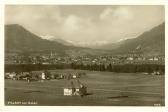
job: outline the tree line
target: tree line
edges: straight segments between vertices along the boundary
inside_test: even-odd
[[[49,65],[37,64],[5,64],[5,72],[28,72],[33,71],[46,70],[63,69],[78,69],[82,70],[99,71],[103,71],[116,72],[129,73],[144,72],[151,73],[155,71],[158,71],[162,73],[165,73],[165,65],[153,64],[127,64],[115,65],[111,64],[107,65],[102,64],[98,65],[98,64],[91,65],[87,64],[89,65],[77,64],[73,63],[71,64],[56,64],[52,65],[48,64]]]

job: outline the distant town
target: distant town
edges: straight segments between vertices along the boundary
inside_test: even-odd
[[[30,56],[20,55],[7,55],[5,58],[5,64],[45,64],[70,64],[74,63],[75,64],[91,65],[98,64],[96,65],[105,64],[105,65],[112,64],[163,64],[164,66],[165,61],[165,57],[164,55],[152,56],[147,56],[138,54],[134,54],[116,55],[98,56],[58,56],[52,53],[50,53],[50,54],[34,56],[28,55]]]

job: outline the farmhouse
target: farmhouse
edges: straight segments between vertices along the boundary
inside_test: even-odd
[[[16,80],[26,80],[30,79],[31,76],[29,72],[21,72],[16,75]]]
[[[126,59],[131,61],[135,59],[132,57],[129,57]]]
[[[44,80],[45,80],[45,75],[44,71],[41,75],[41,79]]]
[[[17,73],[13,72],[9,74],[9,78],[11,79],[15,79],[16,75],[16,74]]]
[[[72,95],[82,96],[86,95],[87,91],[86,85],[85,87],[79,80],[70,80],[67,85],[64,89],[64,95],[67,96],[74,96]]]
[[[77,76],[78,75],[74,74],[73,73],[72,78],[76,79],[74,78],[77,78]]]
[[[79,78],[79,74],[77,73],[73,73],[71,74],[73,79]]]
[[[157,57],[152,57],[147,60],[151,61],[159,61],[159,58]]]
[[[160,75],[162,74],[158,71],[154,71],[154,72],[150,74],[154,75]]]
[[[75,88],[72,86],[74,86],[73,82],[69,82],[71,83],[67,85],[64,89],[64,96],[72,96],[75,91]]]
[[[16,77],[16,73],[14,72],[10,73],[5,73],[5,78],[14,79]]]

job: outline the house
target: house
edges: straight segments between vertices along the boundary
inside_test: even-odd
[[[156,57],[153,58],[154,61],[158,61],[160,59]]]
[[[73,79],[69,81],[67,85],[64,89],[64,96],[75,96],[73,95],[78,96],[82,96],[86,95],[87,91],[87,87],[82,84],[79,80],[77,80]]]
[[[41,79],[44,80],[45,80],[45,75],[44,71],[41,75]]]
[[[72,96],[75,91],[75,90],[73,82],[69,82],[71,83],[67,85],[64,89],[64,96]]]
[[[10,73],[5,73],[5,79],[10,79],[10,76],[9,78]]]
[[[154,72],[150,74],[154,75],[160,75],[162,74],[158,71],[154,71]]]
[[[135,59],[132,57],[129,57],[126,59],[131,61]]]
[[[16,75],[16,80],[27,80],[31,78],[32,77],[30,73],[28,72],[21,72]]]
[[[76,79],[74,78],[77,78],[77,76],[78,75],[74,74],[73,73],[72,78]]]
[[[151,61],[158,61],[160,59],[157,57],[152,57],[147,60]]]
[[[73,73],[72,76],[73,79],[79,78],[79,77],[78,73]]]
[[[10,79],[15,79],[16,75],[16,74],[17,73],[13,72],[8,74]]]

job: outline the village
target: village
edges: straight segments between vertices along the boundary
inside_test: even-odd
[[[131,78],[134,77],[140,81],[142,76],[148,79],[155,78],[155,80],[161,80],[165,73],[165,59],[164,55],[154,56],[146,56],[140,53],[135,52],[127,54],[119,55],[114,55],[92,56],[89,55],[85,56],[58,56],[52,52],[44,55],[28,55],[30,56],[23,55],[6,55],[5,62],[5,78],[6,82],[10,83],[24,83],[23,89],[20,91],[24,91],[24,87],[29,85],[33,85],[34,83],[42,85],[46,84],[47,85],[50,83],[60,85],[60,87],[56,86],[45,87],[47,91],[51,88],[55,87],[56,94],[52,95],[55,100],[59,95],[64,99],[60,101],[71,101],[72,99],[75,105],[79,104],[74,101],[79,96],[86,99],[86,102],[88,102],[87,99],[94,97],[94,100],[98,100],[100,98],[106,99],[110,99],[111,97],[103,97],[111,95],[114,97],[111,98],[116,98],[133,97],[129,95],[133,93],[125,94],[125,90],[125,89],[120,92],[118,92],[122,90],[118,90],[117,94],[114,92],[111,94],[113,90],[109,90],[109,84],[114,82],[117,83],[111,87],[118,86],[118,83],[122,88],[126,88],[119,84],[121,83],[127,82],[127,75]],[[126,75],[123,82],[114,81],[119,79],[117,78],[122,76]],[[105,82],[109,79],[103,80],[106,76],[103,75],[107,73],[110,80],[106,86]],[[36,90],[41,89],[37,86],[35,86]],[[96,87],[98,85],[106,88],[102,88]],[[97,83],[97,78],[99,78],[99,83]],[[105,81],[102,86],[100,83]],[[97,89],[100,92],[97,95]],[[96,76],[94,76],[94,72],[96,72]],[[96,88],[93,88],[92,84]],[[82,105],[82,102],[78,103]],[[93,74],[93,79],[91,74]],[[123,73],[124,75],[119,75]],[[69,102],[68,105],[72,103]],[[67,71],[70,69],[71,71]],[[143,91],[147,91],[146,89]],[[41,102],[44,103],[44,101]],[[21,86],[23,85],[18,85]],[[95,103],[90,103],[93,104]]]
[[[61,95],[68,96],[80,96],[82,97],[88,95],[87,90],[87,84],[83,84],[80,80],[87,76],[87,73],[84,71],[77,71],[73,70],[70,72],[62,72],[45,70],[43,71],[39,71],[21,72],[6,72],[5,75],[5,80],[22,81],[29,83],[35,82],[40,83],[44,83],[50,81],[63,80],[65,82],[64,85],[63,90],[62,88],[63,94]],[[158,71],[154,71],[151,73],[143,72],[140,74],[147,76],[151,75],[152,76],[153,74],[155,78],[155,75],[163,75],[162,72]]]
[[[28,72],[14,73],[16,72],[9,73],[5,73],[5,79],[8,79],[22,81],[26,81],[27,83],[31,83],[32,81],[36,81],[40,83],[43,83],[44,81],[55,80],[67,80],[65,86],[63,90],[64,91],[64,95],[67,96],[71,96],[75,95],[79,96],[83,96],[87,94],[87,90],[86,89],[87,87],[82,84],[79,80],[81,77],[86,76],[86,73],[84,72],[68,73],[60,73],[50,72],[46,70],[43,72]]]
[[[117,104],[114,105],[122,104],[133,105],[133,102],[122,102],[122,100],[126,100],[132,98],[135,100],[140,97],[145,97],[149,95],[155,98],[156,100],[149,101],[152,103],[144,102],[148,105],[152,105],[157,99],[160,103],[160,99],[163,97],[162,93],[157,96],[154,94],[158,92],[154,89],[160,87],[160,85],[154,84],[159,81],[162,85],[163,81],[164,75],[160,75],[160,73],[156,71],[150,74],[146,73],[118,73],[108,72],[92,71],[70,70],[41,70],[43,71],[22,72],[18,73],[14,72],[5,72],[5,90],[8,94],[6,96],[6,101],[11,101],[10,99],[16,98],[16,101],[20,101],[20,99],[26,101],[29,99],[33,99],[37,102],[36,105],[44,105],[48,104],[53,105],[111,105],[116,102]],[[154,88],[153,92],[149,92],[151,87]],[[20,94],[17,97],[14,93]],[[118,104],[115,100],[119,100]],[[140,101],[137,105],[141,105]],[[49,99],[52,102],[48,102]],[[9,104],[12,105],[14,104]]]
[[[114,55],[96,56],[59,56],[53,53],[49,53],[51,54],[39,55],[35,56],[31,55],[28,56],[24,55],[6,55],[5,59],[5,63],[8,64],[45,64],[73,64],[71,63],[80,64],[87,65],[87,64],[91,65],[96,64],[164,64],[165,60],[165,56],[160,55],[156,56],[147,56],[140,54],[132,54],[118,55]]]

